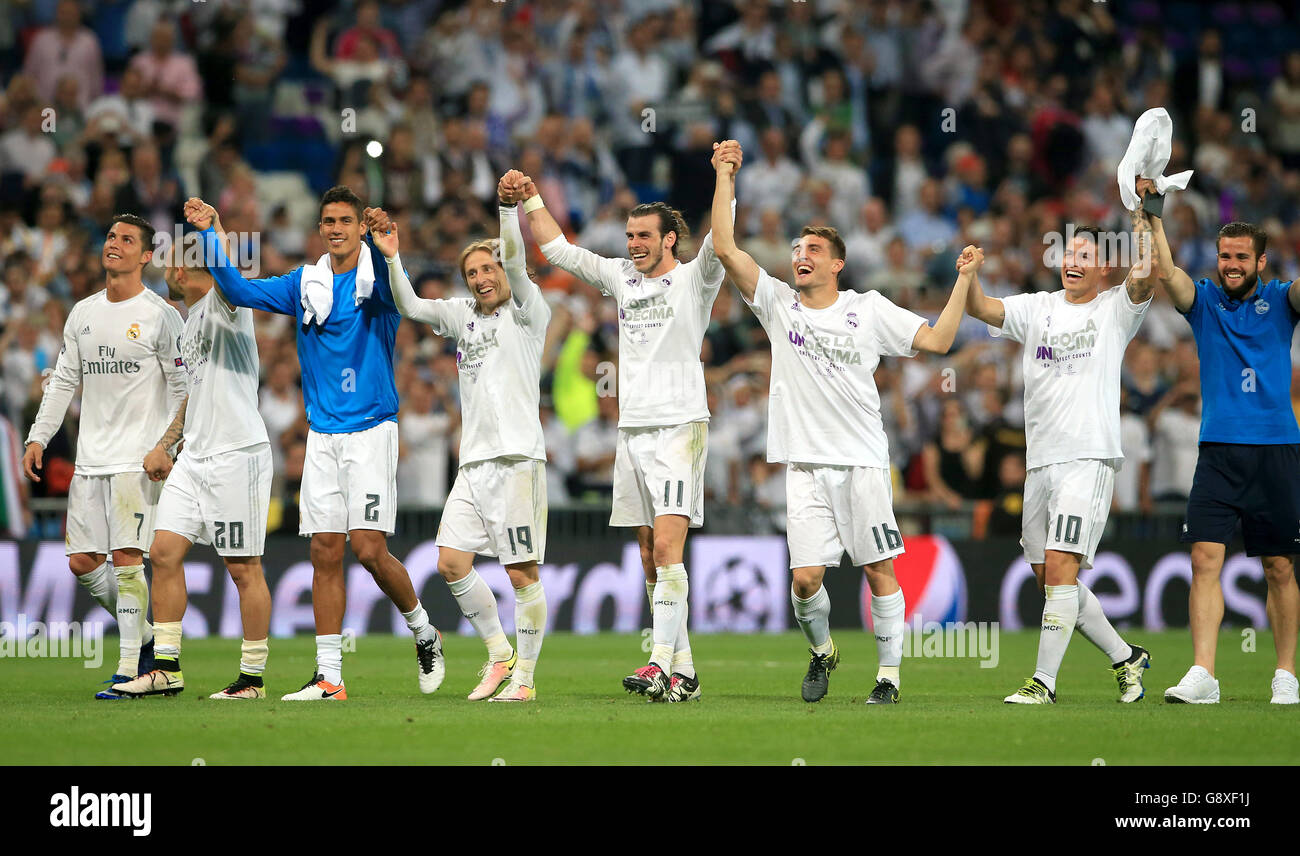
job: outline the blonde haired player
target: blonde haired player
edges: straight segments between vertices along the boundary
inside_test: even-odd
[[[182,623],[187,597],[183,561],[193,543],[210,543],[222,558],[238,590],[244,631],[237,679],[210,699],[264,699],[263,673],[266,667],[271,599],[261,568],[273,470],[269,439],[258,408],[259,363],[252,309],[229,305],[206,268],[185,266],[182,247],[174,246],[164,275],[172,298],[184,301],[189,310],[179,345],[189,384],[189,396],[164,436],[144,460],[144,469],[155,482],[164,479],[151,555],[154,575],[153,602],[156,638],[156,669],[112,688],[126,697],[174,695],[185,688],[180,662]],[[174,465],[166,450],[183,437],[184,446]]]
[[[629,212],[626,230],[629,259],[608,259],[569,243],[530,181],[524,189],[524,207],[534,236],[548,261],[615,299],[619,307],[618,426],[610,526],[636,527],[653,619],[653,645],[649,663],[623,679],[624,688],[656,700],[678,702],[699,699],[701,690],[690,647],[688,631],[688,580],[683,558],[687,530],[703,524],[703,487],[709,413],[700,352],[711,309],[725,275],[710,236],[704,239],[694,260],[678,262],[679,244],[688,232],[679,212],[660,202],[638,205]]]
[[[22,468],[30,480],[38,481],[44,448],[56,432],[79,384],[82,390],[75,473],[69,488],[66,545],[71,571],[97,602],[116,616],[120,635],[119,662],[110,683],[126,681],[152,668],[153,629],[146,619],[150,594],[142,563],[152,541],[159,489],[141,469],[141,462],[185,400],[185,376],[177,346],[183,325],[178,311],[142,285],[142,271],[152,258],[154,229],[145,219],[125,213],[114,217],[101,252],[101,263],[106,273],[106,288],[76,303],[64,327],[64,343],[27,439]],[[95,694],[100,700],[123,698],[110,688]],[[113,571],[105,562],[111,553]]]
[[[950,299],[934,325],[876,292],[840,291],[838,278],[845,265],[845,245],[835,228],[806,225],[791,252],[794,288],[770,275],[736,245],[731,220],[725,216],[734,202],[734,175],[742,157],[738,142],[731,140],[716,144],[713,161],[717,174],[713,208],[715,247],[729,277],[767,332],[773,346],[768,431],[768,461],[787,464],[788,535],[794,614],[810,645],[811,661],[800,691],[805,702],[818,702],[828,691],[828,673],[838,665],[840,654],[829,634],[830,600],[822,583],[827,565],[838,565],[846,550],[853,564],[862,566],[872,593],[871,612],[879,659],[878,675],[867,704],[898,703],[905,609],[904,596],[895,576],[892,559],[905,551],[893,512],[888,447],[874,375],[880,356],[914,356],[920,351],[945,355],[951,347],[960,323],[967,290],[984,256],[978,248],[966,247]]]
[[[489,658],[469,699],[508,702],[532,701],[536,695],[534,672],[546,628],[547,607],[538,569],[545,552],[547,512],[544,440],[539,415],[541,354],[551,312],[540,291],[527,275],[516,204],[525,177],[513,169],[499,181],[500,240],[472,242],[461,254],[460,267],[471,297],[435,300],[418,298],[400,264],[397,228],[381,209],[368,209],[366,222],[376,245],[387,259],[395,303],[404,316],[431,325],[436,333],[455,340],[463,418],[458,473],[444,507],[438,534],[438,567],[463,613],[486,644]],[[496,557],[505,567],[515,592],[516,651],[504,635],[494,594],[473,567],[475,553]]]
[[[1024,410],[1027,445],[1022,534],[1024,553],[1045,596],[1036,669],[1022,687],[1004,700],[1014,704],[1055,704],[1057,674],[1075,629],[1107,655],[1120,688],[1120,702],[1132,703],[1143,698],[1142,671],[1150,665],[1146,649],[1125,642],[1106,617],[1095,595],[1078,579],[1081,568],[1090,568],[1110,510],[1114,478],[1123,458],[1120,443],[1120,379],[1124,352],[1144,319],[1156,280],[1139,262],[1121,286],[1101,288],[1111,269],[1101,255],[1102,243],[1097,229],[1083,226],[1066,239],[1061,260],[1061,290],[1017,295],[1001,299],[985,296],[976,277],[968,294],[967,313],[989,325],[989,333],[1023,343]],[[1149,229],[1143,214],[1137,216],[1138,229]]]

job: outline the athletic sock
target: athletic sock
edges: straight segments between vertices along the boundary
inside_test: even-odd
[[[685,615],[685,606],[689,593],[689,583],[683,563],[677,563],[657,567],[657,582],[654,588],[653,615],[653,646],[650,661],[671,675],[673,655]]]
[[[1110,663],[1115,664],[1125,661],[1132,655],[1132,647],[1123,640],[1105,615],[1099,601],[1086,585],[1079,581],[1077,585],[1079,606],[1075,630],[1104,653]]]
[[[108,562],[104,562],[91,572],[76,577],[79,584],[86,588],[91,597],[109,613],[116,615],[117,585],[115,577],[109,570]]]
[[[143,565],[115,567],[117,587],[116,615],[119,629],[120,647],[118,674],[135,676],[138,670],[140,649],[142,644],[149,600],[149,591]],[[152,638],[152,629],[148,636]]]
[[[1079,597],[1076,585],[1049,586],[1045,587],[1045,602],[1042,620],[1035,677],[1054,693],[1056,688],[1056,679],[1078,617]]]
[[[889,679],[897,688],[901,688],[900,675],[904,626],[905,604],[902,588],[889,595],[871,597],[871,610],[873,629],[878,651],[879,664],[877,680]]]
[[[338,634],[316,635],[316,657],[317,671],[326,682],[338,686],[342,684],[341,670],[342,660],[342,635]]]
[[[547,621],[547,605],[542,585],[540,581],[515,590],[516,603],[515,616],[516,644],[519,656],[513,675],[515,681],[529,687],[534,686],[534,670],[543,642]]]
[[[670,674],[675,673],[689,679],[694,679],[696,675],[689,638],[689,599],[684,599],[681,607],[682,616],[673,654]]]
[[[156,668],[170,672],[180,672],[179,658],[181,649],[182,629],[182,621],[160,622],[155,625],[155,662]]]
[[[468,575],[456,581],[448,583],[449,589],[455,598],[462,613],[474,628],[487,647],[490,661],[496,662],[508,660],[514,653],[500,622],[496,599],[491,589],[481,578],[476,570],[471,570]]]
[[[833,648],[829,630],[830,598],[824,585],[809,598],[800,598],[791,586],[791,599],[795,618],[809,643],[814,653],[822,655],[829,654]]]
[[[436,633],[421,602],[417,598],[417,603],[411,611],[402,613],[408,627],[413,633],[417,642],[435,638]]]
[[[264,672],[268,655],[268,639],[254,640],[243,639],[241,645],[240,673],[251,678],[256,677],[259,683]]]

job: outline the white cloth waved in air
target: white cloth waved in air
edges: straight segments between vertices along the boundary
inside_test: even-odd
[[[1189,170],[1167,177],[1162,174],[1171,156],[1172,120],[1165,108],[1153,108],[1144,112],[1136,122],[1130,143],[1117,168],[1117,178],[1122,202],[1129,211],[1136,211],[1141,204],[1141,198],[1136,191],[1136,181],[1139,177],[1153,180],[1159,193],[1164,194],[1168,188],[1185,189],[1194,171]]]
[[[301,302],[304,309],[303,323],[309,325],[315,320],[316,324],[323,325],[332,310],[334,275],[328,253],[321,256],[316,264],[304,266],[301,281]],[[368,299],[373,291],[375,275],[369,246],[363,239],[361,243],[354,292],[356,306]]]

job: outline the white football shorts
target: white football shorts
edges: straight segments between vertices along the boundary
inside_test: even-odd
[[[436,542],[439,546],[494,557],[506,565],[544,560],[548,506],[545,464],[533,459],[498,458],[468,464],[459,468],[454,484],[444,506]]]
[[[1026,477],[1022,522],[1022,544],[1026,560],[1032,564],[1044,563],[1046,549],[1081,555],[1081,569],[1090,568],[1097,548],[1105,528],[1111,504],[1116,468],[1115,463],[1109,460],[1085,459],[1052,464],[1029,470]]]
[[[135,549],[148,553],[153,537],[155,513],[163,484],[152,482],[142,468],[137,472],[127,472],[108,475],[73,475],[69,488],[65,543],[67,553],[109,554],[112,550]]]
[[[155,528],[178,533],[194,544],[211,544],[220,556],[261,556],[264,551],[267,518],[273,474],[272,453],[268,442],[204,458],[195,458],[183,453],[177,460],[162,490]]]
[[[689,518],[691,528],[702,527],[704,512],[704,477],[707,452],[708,422],[698,421],[676,426],[619,429],[613,477],[612,511],[609,525],[624,527],[653,526],[655,518],[662,515],[679,515]]]
[[[343,533],[361,529],[382,531],[390,535],[394,532],[396,515],[396,476],[398,453],[398,428],[396,422],[390,420],[360,432],[331,434],[309,431],[300,494],[300,534],[306,536],[320,532]]]
[[[853,565],[862,566],[892,558],[905,552],[892,507],[892,483],[889,470],[883,468],[796,464],[787,464],[787,537],[791,567],[838,567],[846,550]]]

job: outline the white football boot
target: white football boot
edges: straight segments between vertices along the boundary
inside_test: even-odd
[[[440,632],[434,627],[434,634],[433,639],[417,640],[416,645],[418,669],[418,682],[421,693],[428,694],[436,692],[440,687],[445,677],[446,669]]]

